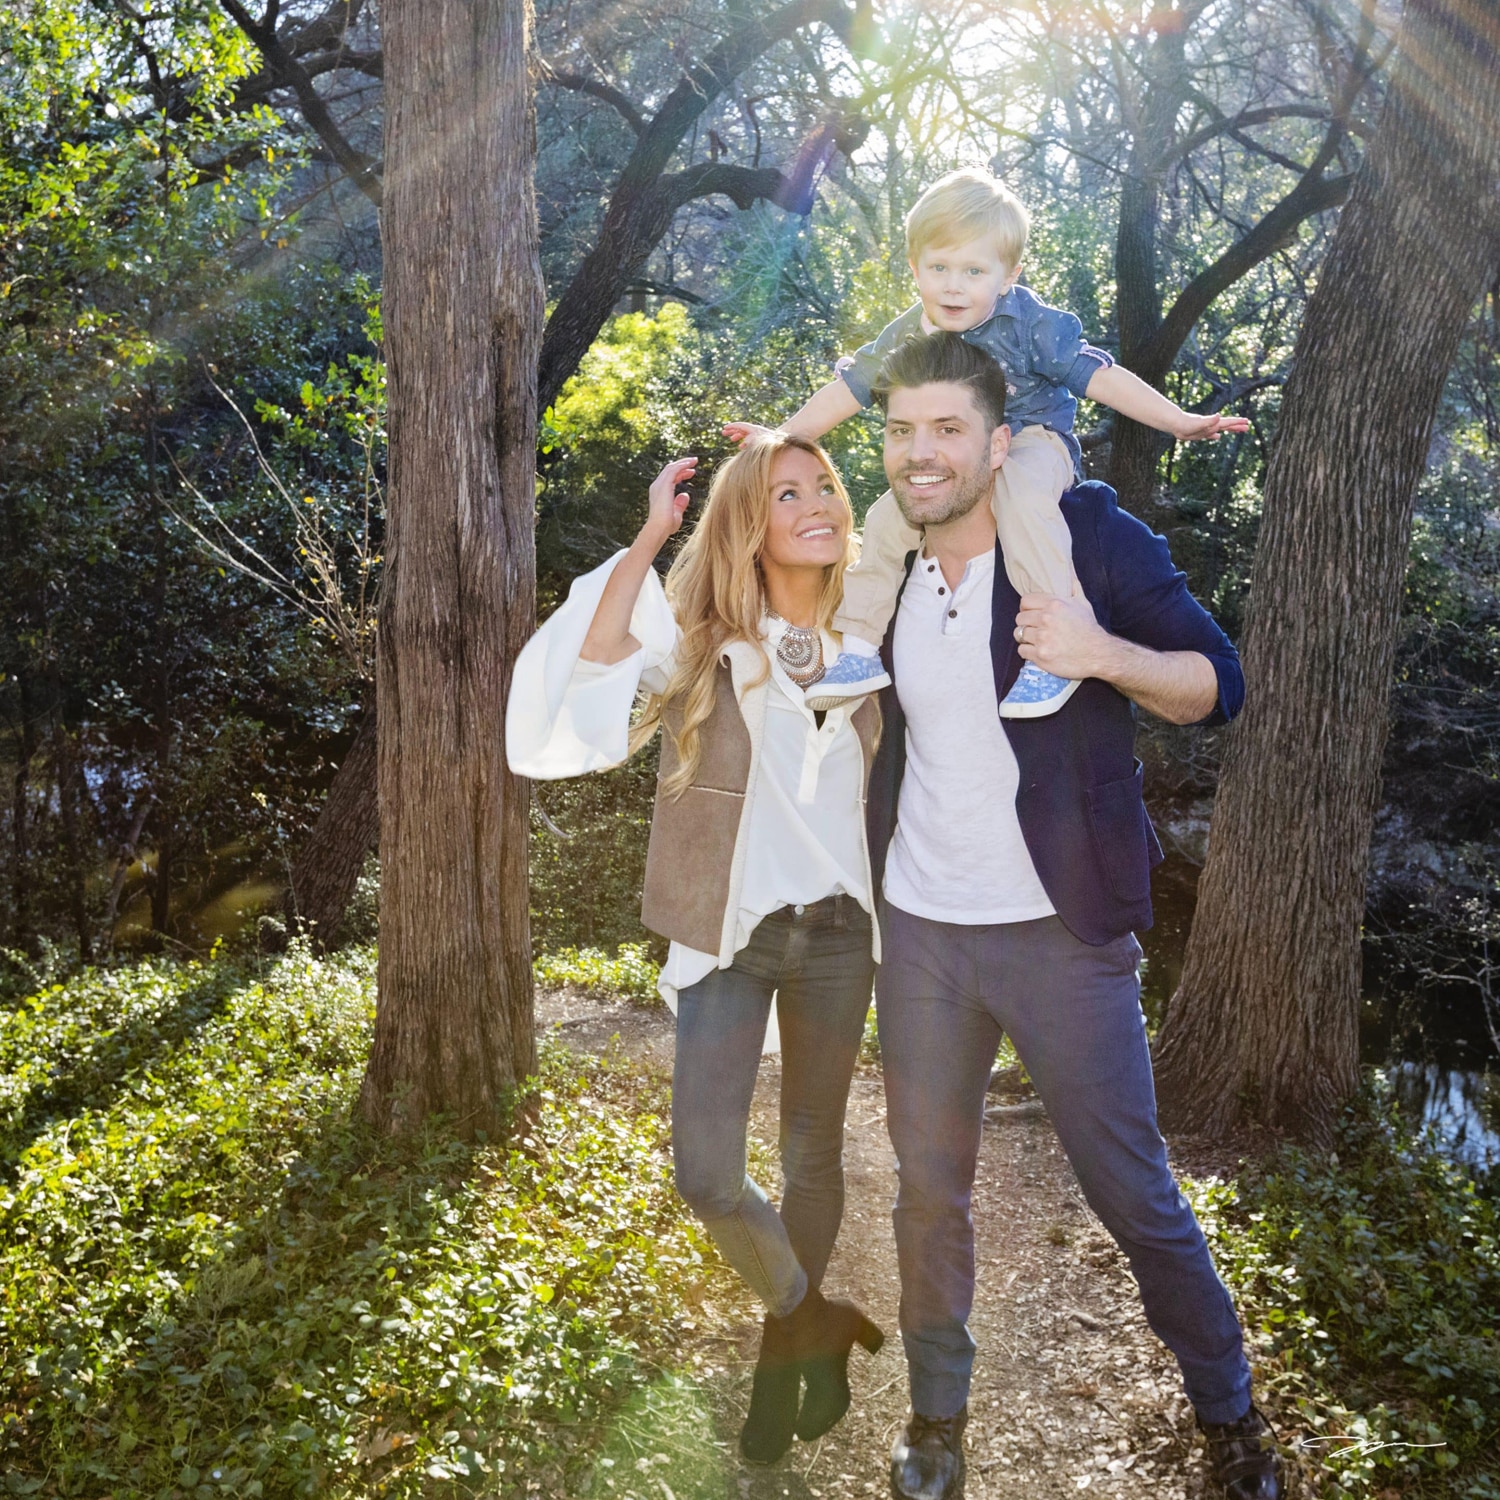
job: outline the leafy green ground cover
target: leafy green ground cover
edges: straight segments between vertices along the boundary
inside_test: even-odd
[[[622,1064],[548,1051],[507,1143],[454,1144],[440,1129],[399,1145],[373,1139],[350,1119],[372,1017],[373,954],[357,949],[321,962],[298,951],[276,965],[151,961],[49,985],[0,1017],[0,1493],[137,1497],[565,1494],[602,1496],[670,1472],[678,1499],[723,1489],[708,1390],[674,1367],[681,1328],[720,1269],[672,1192],[664,1086]],[[1378,1090],[1350,1115],[1335,1158],[1283,1150],[1261,1167],[1190,1189],[1256,1342],[1260,1384],[1316,1438],[1303,1465],[1319,1496],[1500,1498],[1500,1207],[1437,1155],[1397,1133]],[[546,982],[606,985],[635,956],[570,955],[540,965]]]
[[[153,1496],[524,1493],[529,1479],[565,1473],[581,1437],[597,1439],[599,1420],[660,1374],[653,1362],[707,1276],[703,1244],[672,1193],[664,1088],[617,1062],[582,1062],[550,1050],[506,1144],[455,1145],[439,1130],[399,1146],[372,1139],[350,1119],[372,1018],[373,955],[358,950],[321,963],[300,952],[263,972],[230,962],[151,962],[55,984],[0,1019],[0,1469],[8,1493]]]
[[[660,968],[650,957],[645,943],[621,943],[613,957],[605,950],[595,947],[564,947],[534,960],[533,970],[536,983],[545,988],[573,987],[592,994],[625,997],[647,1005],[660,1003],[657,987]]]
[[[1393,1126],[1391,1103],[1377,1081],[1346,1117],[1335,1154],[1319,1156],[1288,1147],[1235,1181],[1210,1181],[1194,1185],[1195,1204],[1221,1269],[1261,1347],[1257,1377],[1312,1432],[1306,1455],[1322,1481],[1319,1494],[1500,1500],[1500,1203],[1476,1192],[1474,1183],[1433,1149]]]

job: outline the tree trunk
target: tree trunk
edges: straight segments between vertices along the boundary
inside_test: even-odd
[[[533,520],[537,366],[543,306],[533,191],[534,137],[529,76],[531,12],[523,0],[389,0],[382,8],[386,90],[384,309],[389,376],[390,492],[377,659],[379,802],[382,872],[379,986],[375,1038],[360,1100],[365,1116],[383,1130],[410,1130],[435,1110],[451,1115],[465,1133],[498,1126],[504,1092],[534,1066],[527,874],[528,786],[510,774],[503,758],[504,711],[512,662],[534,624]]]
[[[118,853],[101,924],[103,946],[106,954],[113,952],[115,928],[120,901],[131,864],[135,862],[140,839],[154,802],[153,794],[145,792],[140,797],[132,813],[127,833]]]
[[[174,860],[174,841],[170,832],[158,833],[156,840],[156,861],[152,874],[150,901],[152,934],[159,939],[167,938],[171,912],[171,882]]]
[[[1115,251],[1118,320],[1121,364],[1160,389],[1166,370],[1142,368],[1143,357],[1162,325],[1161,293],[1158,278],[1157,247],[1161,183],[1189,80],[1185,49],[1186,29],[1202,10],[1201,0],[1192,0],[1188,5],[1158,9],[1139,101],[1133,112],[1130,160],[1122,185]],[[1158,432],[1116,414],[1108,478],[1126,508],[1142,515],[1154,497],[1157,464],[1165,445]]]
[[[156,643],[156,752],[155,807],[152,823],[156,857],[150,899],[152,934],[157,938],[167,938],[175,845],[177,792],[173,770],[176,750],[173,693],[175,655],[169,611],[170,548],[157,462],[157,391],[154,381],[149,385],[146,439],[147,475],[155,540],[154,573],[152,589],[153,633]]]
[[[12,868],[12,945],[32,957],[38,952],[37,936],[33,926],[30,900],[32,881],[30,838],[30,770],[37,750],[34,697],[29,673],[24,669],[17,673],[20,721],[16,744],[17,756],[13,784],[13,822],[14,862]]]
[[[1109,459],[1108,481],[1116,491],[1121,506],[1151,524],[1156,525],[1160,460],[1172,442],[1168,436],[1116,413],[1110,418],[1112,431]],[[1148,381],[1161,390],[1163,380]],[[1128,360],[1122,358],[1121,363],[1134,371]]]
[[[93,961],[92,933],[87,915],[85,858],[79,825],[78,812],[80,770],[72,733],[65,720],[61,682],[54,666],[51,679],[54,703],[52,719],[52,741],[54,770],[68,871],[67,877],[70,912],[79,946],[80,960],[85,964]]]
[[[377,720],[372,693],[355,737],[335,774],[318,817],[290,873],[290,885],[283,908],[289,933],[304,925],[316,950],[326,951],[337,945],[340,929],[367,855],[377,846],[379,832]]]
[[[1407,0],[1399,60],[1370,154],[1355,183],[1301,329],[1265,496],[1246,634],[1247,708],[1230,741],[1182,979],[1161,1034],[1156,1064],[1166,1120],[1178,1127],[1225,1134],[1248,1117],[1326,1143],[1341,1106],[1357,1088],[1360,937],[1370,833],[1378,798],[1395,638],[1409,547],[1414,487],[1425,466],[1433,417],[1463,330],[1500,249],[1495,187],[1500,167],[1500,45],[1493,11],[1454,0]]]

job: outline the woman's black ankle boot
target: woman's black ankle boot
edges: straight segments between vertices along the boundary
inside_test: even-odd
[[[790,1317],[797,1358],[806,1387],[795,1427],[796,1436],[804,1441],[814,1441],[832,1428],[847,1412],[851,1399],[847,1370],[848,1357],[856,1341],[873,1355],[884,1343],[884,1334],[856,1305],[842,1299],[826,1300],[816,1289],[811,1291]]]
[[[750,1408],[740,1435],[740,1451],[747,1461],[760,1464],[773,1463],[783,1456],[792,1443],[797,1419],[801,1380],[791,1326],[802,1305],[786,1318],[767,1314],[764,1320],[761,1344],[753,1378]]]

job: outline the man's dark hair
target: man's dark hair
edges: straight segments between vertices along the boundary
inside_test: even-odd
[[[874,399],[884,412],[891,390],[937,383],[952,383],[967,386],[980,411],[991,420],[991,430],[1004,422],[1007,389],[1004,371],[988,353],[951,331],[941,331],[928,335],[917,335],[901,343],[884,361],[873,389]]]

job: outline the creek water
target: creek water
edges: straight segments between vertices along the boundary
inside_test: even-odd
[[[1381,976],[1368,963],[1361,1044],[1364,1061],[1383,1070],[1403,1118],[1429,1133],[1450,1157],[1479,1177],[1500,1184],[1500,1058],[1482,996],[1473,988],[1458,986],[1404,988]]]
[[[1488,1185],[1500,1188],[1500,1055],[1490,1021],[1500,1030],[1500,1014],[1490,1018],[1478,990],[1465,985],[1419,986],[1403,983],[1400,974],[1383,972],[1377,960],[1367,954],[1360,1030],[1362,1062],[1383,1072],[1402,1118],[1417,1131],[1427,1132],[1445,1154]],[[1157,891],[1157,926],[1140,936],[1146,956],[1142,1002],[1152,1023],[1158,1022],[1178,981],[1191,912],[1191,901],[1173,900],[1172,884],[1165,881],[1166,891]]]

